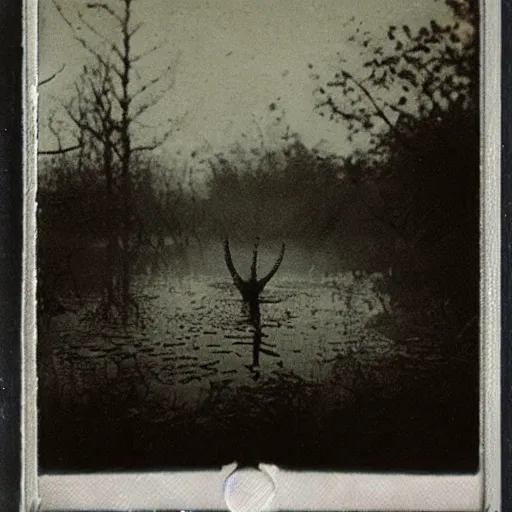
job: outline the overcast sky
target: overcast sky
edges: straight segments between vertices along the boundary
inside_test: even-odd
[[[314,72],[326,77],[332,76],[339,51],[357,69],[360,58],[346,40],[362,22],[362,28],[379,36],[384,34],[388,25],[407,23],[413,27],[428,22],[431,18],[442,19],[449,13],[441,0],[134,0],[134,19],[146,22],[135,42],[134,51],[142,51],[166,37],[168,41],[162,50],[142,61],[138,71],[147,78],[170,63],[175,62],[175,86],[144,119],[144,123],[162,127],[167,118],[185,115],[180,131],[166,143],[165,152],[172,154],[179,149],[185,154],[206,144],[218,150],[240,139],[242,131],[256,136],[256,120],[269,141],[277,137],[272,121],[277,113],[269,111],[269,105],[275,101],[286,113],[284,121],[311,147],[321,143],[325,149],[343,152],[348,148],[343,128],[315,114],[313,90],[317,84],[311,77],[310,63],[314,64]],[[40,149],[54,149],[55,143],[46,127],[49,112],[59,107],[59,102],[73,95],[72,84],[90,57],[73,38],[70,30],[59,16],[51,0],[40,0],[39,73],[42,80],[65,65],[64,70],[51,82],[40,89]],[[75,20],[77,9],[83,9],[91,21],[97,20],[93,11],[85,9],[86,0],[61,0],[67,14]],[[96,22],[99,29],[112,34],[115,30],[103,19]],[[120,6],[120,0],[108,0],[112,6]],[[153,132],[140,130],[140,137]]]

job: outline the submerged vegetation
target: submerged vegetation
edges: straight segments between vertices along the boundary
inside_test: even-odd
[[[373,292],[377,276],[354,276],[350,274],[303,280],[294,275],[278,278],[262,300],[259,333],[242,309],[235,289],[225,287],[221,278],[175,283],[171,295],[163,279],[149,287],[154,296],[145,297],[149,315],[143,328],[102,325],[80,312],[60,316],[45,337],[46,352],[40,355],[42,466],[48,469],[63,467],[73,470],[191,467],[216,467],[236,460],[249,464],[261,460],[295,468],[328,468],[465,471],[476,467],[478,455],[478,383],[477,360],[468,352],[449,353],[437,332],[426,333],[403,329],[400,336],[383,334],[381,321],[390,317],[383,311],[388,299]],[[254,339],[259,339],[258,367],[254,367]],[[51,434],[64,422],[68,428],[57,438]]]

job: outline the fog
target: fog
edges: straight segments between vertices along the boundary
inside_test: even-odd
[[[216,467],[236,461],[254,466],[263,461],[296,469],[326,470],[473,472],[478,468],[479,312],[479,98],[478,6],[473,0],[376,2],[372,1],[184,2],[119,0],[105,3],[41,2],[38,209],[38,352],[41,468],[45,471],[97,471]]]

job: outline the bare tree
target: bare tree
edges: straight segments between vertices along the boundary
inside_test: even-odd
[[[90,14],[78,11],[74,18],[67,14],[61,4],[54,0],[55,7],[63,20],[73,32],[74,37],[93,59],[93,66],[85,66],[81,75],[75,84],[76,93],[71,102],[62,105],[69,118],[81,134],[86,136],[101,155],[102,168],[106,186],[109,244],[119,253],[120,297],[125,317],[130,306],[136,306],[131,295],[131,263],[139,246],[133,239],[133,232],[137,215],[133,193],[134,155],[138,152],[154,150],[166,141],[176,127],[177,120],[169,120],[163,131],[148,140],[137,136],[143,130],[141,120],[163,97],[174,85],[175,58],[156,75],[146,79],[142,68],[143,60],[161,48],[164,43],[160,43],[138,53],[134,49],[134,37],[144,25],[133,21],[133,0],[120,0],[116,2],[93,2],[85,4]],[[114,187],[119,191],[119,223],[113,221]],[[106,20],[114,27],[113,33],[107,33],[100,28]],[[114,243],[114,231],[119,237]],[[83,139],[76,146],[83,146]],[[74,147],[65,150],[71,151]]]
[[[49,129],[56,138],[59,146],[55,149],[47,150],[38,150],[38,155],[45,156],[53,156],[60,155],[74,151],[80,148],[80,144],[76,144],[66,147],[62,147],[61,139],[60,134],[56,132],[55,128],[53,126],[54,118],[54,114],[51,114],[49,121]],[[65,68],[65,63],[60,68],[49,76],[43,79],[38,82],[38,87],[46,86],[52,82]]]

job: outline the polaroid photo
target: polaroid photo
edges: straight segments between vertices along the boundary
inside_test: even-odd
[[[499,415],[500,267],[500,5],[497,1],[457,0],[209,0],[25,0],[25,232],[23,337],[24,365],[24,509],[57,510],[407,510],[500,511]]]

